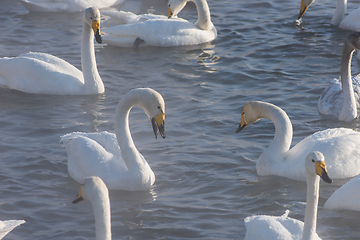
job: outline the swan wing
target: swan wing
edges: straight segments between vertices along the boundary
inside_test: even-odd
[[[82,72],[67,62],[57,57],[43,53],[28,53],[12,58],[0,58],[0,85],[9,87],[9,88],[29,93],[44,94],[61,94],[64,90],[70,94],[80,89],[78,88],[83,85],[84,81]]]
[[[138,38],[144,40],[144,46],[168,46],[191,45],[199,44],[211,41],[217,37],[217,33],[215,28],[209,31],[200,29],[192,23],[180,18],[172,18],[170,19],[150,19],[146,21],[133,24],[120,25],[106,29],[104,31],[103,39],[107,44],[124,47],[131,47],[134,45],[134,41]]]
[[[5,221],[0,221],[0,239],[1,239],[16,227],[26,222],[23,220],[7,220]]]

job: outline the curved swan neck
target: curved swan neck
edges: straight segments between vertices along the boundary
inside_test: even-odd
[[[304,224],[302,240],[308,240],[317,239],[316,236],[317,236],[316,231],[317,213],[319,194],[320,177],[319,176],[307,173],[306,181],[307,183],[307,193],[306,206]]]
[[[91,28],[88,23],[84,19],[83,24],[81,46],[81,57],[82,69],[84,80],[84,84],[88,92],[92,92],[95,94],[100,92],[100,93],[104,92],[104,85],[98,72],[97,67],[95,56],[94,43],[94,36]]]
[[[271,152],[276,153],[282,155],[289,150],[291,144],[293,133],[292,125],[290,120],[286,113],[280,108],[276,106],[271,104],[266,104],[262,111],[262,118],[267,118],[271,120],[275,126],[275,134],[274,138],[272,142],[268,148]]]
[[[133,106],[138,104],[140,96],[133,90],[124,96],[120,101],[117,107],[115,115],[115,131],[118,143],[120,147],[121,153],[126,164],[128,169],[139,166],[143,164],[139,153],[134,143],[130,132],[129,125],[129,113]],[[133,162],[134,156],[136,160]]]
[[[92,200],[91,203],[93,208],[95,219],[96,240],[111,240],[111,219],[110,206],[110,202],[109,197],[105,195],[106,196],[100,196],[97,198]]]
[[[207,3],[206,0],[190,0],[193,1],[195,3],[197,10],[198,15],[198,19],[195,24],[195,25],[201,29],[206,30],[210,30],[213,26],[212,22],[211,21],[210,11]]]
[[[335,26],[339,26],[341,22],[342,21],[346,11],[347,7],[347,0],[337,0],[337,2],[335,10],[333,16],[331,20],[331,24]]]
[[[351,76],[351,61],[353,53],[355,49],[347,42],[345,42],[343,49],[341,60],[341,65],[340,69],[341,73],[341,80],[343,95],[343,105],[342,110],[339,117],[339,120],[344,121],[350,121],[357,117],[357,110],[356,101],[353,88]],[[347,119],[350,117],[352,119]]]

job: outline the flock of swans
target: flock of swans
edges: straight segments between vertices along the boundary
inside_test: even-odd
[[[103,40],[106,44],[125,47],[194,45],[211,41],[217,37],[216,29],[211,21],[209,8],[206,0],[192,0],[197,7],[198,19],[194,24],[176,16],[184,7],[188,0],[168,0],[169,16],[162,16],[149,14],[137,15],[129,12],[117,11],[103,11],[108,16],[107,23],[113,25],[101,33],[100,28],[100,12],[98,8],[119,4],[123,0],[91,1],[80,1],[64,0],[55,2],[43,0],[21,0],[22,4],[30,10],[37,11],[58,11],[70,9],[77,11],[86,8],[83,15],[83,26],[81,44],[81,55],[82,71],[58,57],[45,53],[32,52],[11,58],[5,57],[0,59],[0,85],[23,92],[35,94],[70,95],[99,94],[106,92],[97,68],[94,47],[94,39],[100,44]],[[334,128],[317,132],[307,137],[290,149],[292,138],[292,124],[284,110],[270,103],[258,101],[249,101],[242,109],[240,124],[236,132],[240,132],[249,125],[263,118],[270,119],[275,126],[275,135],[273,140],[257,161],[256,168],[258,175],[276,175],[300,181],[307,181],[307,196],[304,222],[288,217],[288,210],[280,217],[257,215],[248,217],[244,220],[247,231],[244,239],[320,239],[316,232],[316,225],[320,178],[329,183],[334,179],[355,177],[332,195],[325,204],[326,209],[344,209],[360,211],[360,193],[353,190],[360,186],[360,166],[360,133],[348,128]],[[155,181],[155,176],[145,158],[135,147],[129,128],[129,114],[134,105],[140,106],[151,122],[156,139],[159,133],[165,139],[165,103],[163,97],[151,88],[138,88],[132,90],[122,97],[116,109],[114,122],[115,134],[106,132],[94,133],[73,132],[60,137],[68,156],[68,171],[71,177],[82,185],[79,194],[73,204],[85,199],[91,202],[95,216],[96,228],[96,239],[106,240],[111,239],[111,219],[109,194],[108,189],[135,191],[150,189]],[[333,115],[340,121],[350,122],[358,117],[359,99],[359,76],[352,77],[350,68],[353,51],[360,48],[360,33],[355,32],[349,35],[343,47],[340,70],[341,77],[332,81],[319,98],[318,109],[321,114]],[[346,0],[338,0],[335,12],[330,23],[345,29],[358,30],[359,24],[355,24],[353,13],[344,19]],[[26,221],[20,220],[0,221],[0,239],[15,227]],[[300,19],[315,0],[302,0],[299,18]]]

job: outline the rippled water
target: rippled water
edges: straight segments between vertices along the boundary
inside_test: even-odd
[[[105,84],[106,93],[98,96],[51,96],[33,95],[0,88],[0,219],[23,219],[28,221],[8,235],[6,239],[94,239],[94,219],[90,203],[71,204],[79,189],[79,184],[70,178],[67,169],[67,154],[59,136],[74,131],[92,132],[103,131],[114,132],[113,121],[116,105],[124,94],[135,87],[151,87],[162,94],[166,102],[166,139],[155,140],[148,118],[140,108],[134,108],[130,114],[131,130],[137,148],[145,156],[156,175],[156,182],[150,191],[140,192],[110,191],[113,239],[243,239],[245,234],[244,217],[255,214],[281,215],[286,209],[290,209],[290,216],[302,220],[304,216],[306,187],[304,183],[277,177],[258,177],[255,169],[256,159],[273,139],[274,127],[270,121],[262,120],[238,134],[234,133],[239,123],[241,107],[250,100],[260,100],[274,103],[286,111],[293,123],[295,144],[311,133],[331,127],[346,127],[357,129],[360,125],[358,120],[348,124],[320,115],[317,110],[317,99],[332,78],[338,77],[342,44],[349,33],[329,25],[336,1],[324,0],[315,2],[306,14],[301,26],[294,24],[301,2],[284,0],[264,1],[209,1],[213,21],[218,31],[218,38],[210,44],[188,47],[125,49],[96,44],[96,55],[99,72]],[[0,17],[0,57],[15,56],[31,51],[47,52],[62,58],[80,68],[80,44],[82,24],[82,13],[30,13],[17,1],[1,0]],[[317,233],[324,239],[360,239],[359,212],[326,210],[322,207],[327,198],[348,179],[329,184],[321,183]],[[136,1],[128,0],[120,8],[138,13],[152,12],[166,15],[166,0],[152,0]],[[196,21],[194,4],[181,11],[180,17]],[[348,10],[355,9],[358,4],[349,1]],[[353,72],[358,72],[358,65],[353,60]]]

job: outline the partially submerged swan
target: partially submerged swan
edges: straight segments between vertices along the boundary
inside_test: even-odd
[[[159,131],[162,137],[165,138],[164,120],[165,118],[165,104],[161,95],[152,89],[148,88],[139,88],[129,91],[120,101],[116,109],[115,118],[115,134],[106,132],[96,133],[82,133],[76,132],[65,135],[61,137],[62,141],[65,145],[68,156],[68,170],[71,177],[79,183],[83,183],[85,178],[92,176],[99,176],[105,183],[109,189],[114,189],[131,191],[148,190],[153,184],[155,180],[155,176],[149,165],[145,159],[136,148],[132,139],[129,127],[129,115],[131,108],[135,105],[140,106],[145,112],[150,119],[156,139]]]
[[[341,75],[340,79],[335,79],[331,81],[329,85],[323,92],[318,102],[318,109],[320,113],[328,115],[336,115],[340,121],[350,122],[351,121],[358,117],[359,100],[360,82],[360,76],[358,75],[352,78],[351,73],[351,62],[353,53],[356,49],[360,49],[360,32],[354,32],[349,35],[344,45],[341,58],[341,64],[340,69]]]
[[[195,24],[191,23],[186,20],[176,17],[177,15],[184,7],[189,0],[169,0],[169,10],[168,17],[148,14],[140,16],[124,12],[113,13],[105,12],[113,18],[117,18],[120,25],[111,27],[104,30],[104,34],[103,38],[104,42],[110,45],[122,47],[153,46],[162,46],[164,47],[186,45],[193,45],[200,44],[212,41],[217,37],[217,33],[216,29],[211,21],[210,11],[206,0],[191,0],[196,4],[198,15],[198,19]]]
[[[98,177],[89,177],[84,180],[84,184],[80,188],[79,193],[77,197],[72,203],[76,204],[77,203],[83,200],[87,200],[91,202],[94,213],[95,220],[95,224],[96,240],[111,240],[111,213],[110,206],[109,193],[107,188],[103,181]]]
[[[296,180],[302,181],[306,181],[306,172],[304,166],[305,157],[312,151],[319,151],[323,153],[327,162],[328,173],[335,179],[352,177],[360,174],[360,133],[346,128],[336,128],[323,130],[315,133],[307,137],[290,149],[293,133],[292,125],[290,120],[286,113],[281,108],[269,103],[258,101],[250,101],[242,108],[241,120],[240,124],[236,132],[239,132],[247,126],[263,118],[267,118],[271,120],[275,126],[275,136],[269,147],[261,154],[256,164],[256,170],[259,175],[274,175],[281,176]]]
[[[306,156],[305,162],[307,189],[305,215],[304,222],[288,217],[288,209],[283,216],[278,217],[263,215],[252,216],[245,218],[244,223],[245,221],[246,231],[245,240],[262,240],[285,239],[289,240],[292,239],[315,240],[320,239],[316,232],[317,212],[319,195],[320,177],[327,183],[331,183],[332,181],[327,174],[324,156],[321,152],[313,151]]]
[[[29,53],[21,55],[17,57],[0,59],[0,86],[4,86],[16,90],[28,93],[37,94],[68,95],[77,95],[96,94],[103,93],[105,89],[97,69],[95,57],[94,42],[94,34],[98,43],[101,43],[100,28],[100,11],[96,8],[88,8],[84,11],[81,47],[81,53],[82,71],[65,61],[57,57],[44,53]]]

